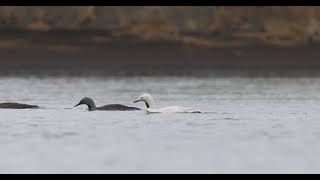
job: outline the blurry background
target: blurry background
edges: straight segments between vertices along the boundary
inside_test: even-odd
[[[42,72],[46,74],[51,70],[75,73],[83,72],[83,69],[96,73],[123,74],[127,75],[140,74],[196,74],[217,72],[222,69],[231,69],[231,73],[238,71],[246,73],[255,71],[267,73],[271,72],[300,71],[304,73],[317,73],[317,69],[320,65],[318,43],[320,39],[320,7],[312,6],[307,7],[299,6],[288,7],[256,6],[227,7],[221,6],[178,6],[174,7],[158,6],[59,6],[54,7],[44,6],[1,6],[0,11],[0,65],[2,73],[32,72],[37,73]]]
[[[14,102],[38,105],[44,109],[26,110],[0,109],[0,173],[319,173],[320,165],[320,109],[320,11],[320,7],[255,7],[213,7],[141,7],[111,7],[2,7],[0,9],[0,102]],[[149,93],[154,97],[158,107],[177,106],[193,107],[207,113],[200,114],[160,114],[146,115],[145,111],[123,112],[88,112],[86,106],[74,107],[83,97],[91,97],[98,106],[116,103],[145,109],[145,103],[132,104],[142,93]]]

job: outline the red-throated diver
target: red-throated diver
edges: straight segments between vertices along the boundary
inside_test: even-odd
[[[7,103],[0,103],[0,109],[35,109],[39,108],[39,106],[33,105],[24,104],[9,102],[5,102]]]
[[[99,110],[112,111],[127,111],[140,110],[139,108],[133,107],[129,107],[124,105],[118,104],[111,104],[100,107],[96,107],[95,103],[91,98],[87,97],[84,97],[77,105],[73,106],[76,107],[80,105],[87,105],[89,111]]]

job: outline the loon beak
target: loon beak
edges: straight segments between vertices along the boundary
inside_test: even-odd
[[[80,104],[80,103],[74,106],[75,107],[76,107],[82,104]]]
[[[134,101],[133,103],[136,103],[141,101],[143,101],[139,99],[139,100]]]

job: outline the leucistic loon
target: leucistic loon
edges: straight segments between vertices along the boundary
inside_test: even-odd
[[[145,102],[147,109],[145,110],[149,113],[201,113],[201,111],[193,109],[194,108],[185,107],[175,106],[171,106],[159,108],[155,107],[155,105],[154,100],[150,94],[143,94],[135,101],[132,103],[141,102],[139,101]]]

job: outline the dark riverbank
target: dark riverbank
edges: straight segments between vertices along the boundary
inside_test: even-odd
[[[17,31],[7,30],[0,33],[0,57],[1,75],[46,74],[56,75],[60,74],[71,75],[89,74],[92,75],[220,75],[246,75],[250,74],[271,75],[275,74],[284,75],[320,75],[320,45],[286,47],[259,45],[253,42],[247,45],[235,46],[208,47],[189,45],[176,41],[152,40],[144,40],[133,37],[125,36],[118,37],[111,35],[111,32],[99,31],[55,31],[50,33],[33,31]]]

